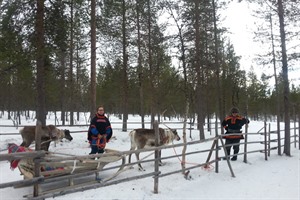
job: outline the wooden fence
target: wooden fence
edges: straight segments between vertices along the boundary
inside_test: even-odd
[[[85,190],[92,189],[148,177],[154,177],[154,193],[158,193],[159,185],[159,179],[173,174],[187,172],[190,170],[215,164],[214,170],[219,173],[219,161],[223,158],[227,158],[226,160],[232,177],[236,177],[231,167],[230,160],[229,158],[235,155],[243,155],[244,162],[247,163],[247,155],[254,153],[263,153],[265,160],[268,160],[271,151],[283,147],[283,145],[278,146],[277,131],[271,131],[270,126],[265,123],[261,130],[256,133],[248,133],[247,128],[244,134],[245,140],[239,144],[244,145],[244,151],[240,153],[231,155],[227,155],[225,148],[228,145],[225,145],[220,135],[204,140],[196,140],[190,142],[170,145],[130,151],[119,152],[120,156],[126,156],[133,153],[144,152],[154,152],[155,156],[153,159],[144,159],[134,162],[117,164],[111,167],[76,173],[70,173],[62,176],[50,177],[43,176],[37,173],[35,177],[31,179],[9,182],[0,184],[0,188],[13,187],[15,188],[33,186],[33,193],[25,196],[23,198],[32,199],[43,199]],[[159,166],[159,159],[166,160],[182,156],[182,154],[173,155],[160,158],[158,152],[163,149],[177,148],[186,145],[194,145],[211,142],[212,142],[211,148],[185,153],[186,156],[202,154],[207,154],[206,161],[186,168],[164,173],[161,172]],[[117,173],[120,173],[139,163],[150,163],[155,163],[153,172],[148,173],[141,175],[135,175],[131,172],[130,177],[122,178],[116,178],[103,182],[95,180],[97,173],[107,171],[109,172],[122,167],[122,170]],[[8,160],[33,159],[35,164],[37,166],[48,161],[45,151],[35,151],[33,152],[26,152],[7,154],[0,154],[0,161]],[[300,150],[299,140],[300,142],[300,132],[299,127],[292,128],[291,142],[296,149],[297,143]],[[65,180],[69,180],[68,185],[62,188],[47,189],[47,186],[54,183],[65,181]],[[100,159],[107,154],[68,157],[68,159],[80,160],[95,157]],[[248,141],[249,137],[254,135],[259,135],[263,136],[263,140],[252,141]],[[249,151],[248,147],[253,144],[262,144],[262,148]],[[156,136],[156,144],[158,144],[159,137],[158,134],[158,125],[157,121],[154,125]],[[83,183],[79,182],[74,184],[74,180],[79,180],[88,176],[91,178]],[[219,156],[223,151],[225,156]],[[279,138],[279,140],[283,140],[285,138]],[[211,158],[214,154],[215,158]],[[57,162],[61,160],[56,160]]]

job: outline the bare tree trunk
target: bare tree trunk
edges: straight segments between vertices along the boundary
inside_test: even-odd
[[[188,86],[187,73],[186,56],[185,51],[186,53],[185,43],[182,31],[182,27],[179,25],[178,21],[173,12],[172,6],[168,3],[167,9],[169,9],[169,11],[176,24],[176,26],[178,30],[178,34],[180,45],[179,49],[181,54],[181,58],[183,70],[184,80],[184,85],[185,101],[186,105],[185,106],[184,120],[183,129],[183,142],[185,145],[183,146],[182,155],[182,163],[181,161],[182,173],[185,174],[186,174],[186,170],[185,172],[186,167],[185,163],[186,159],[186,151],[187,147],[186,142],[187,144],[186,133],[187,119],[189,112],[189,106],[190,98]]]
[[[140,7],[139,0],[136,0],[136,4],[137,22],[137,29],[138,39],[137,43],[138,47],[138,75],[139,85],[140,103],[140,114],[141,118],[142,128],[145,128],[144,111],[144,93],[143,84],[144,80],[142,62],[141,43],[140,23]]]
[[[185,145],[183,146],[182,153],[182,160],[181,164],[182,170],[182,174],[183,174],[187,173],[185,172],[186,164],[185,166],[186,160],[186,151],[187,147],[186,142],[187,144],[186,133],[187,118],[189,111],[189,103],[190,102],[186,101],[185,110],[184,118],[183,129],[183,142]]]
[[[216,11],[215,2],[216,1],[212,0],[213,8],[214,27],[214,34],[215,48],[215,67],[216,71],[217,87],[218,106],[218,111],[216,111],[216,119],[217,119],[219,115],[220,124],[225,117],[225,116],[222,115],[222,97],[221,92],[220,75],[219,57],[218,47],[219,49],[218,44],[217,28],[216,19]],[[221,134],[225,133],[224,132],[223,128],[221,128]]]
[[[95,10],[96,6],[96,0],[91,0],[91,92],[90,90],[91,98],[90,117],[91,119],[96,110],[96,18],[95,20],[96,16]]]
[[[150,95],[151,101],[150,105],[151,119],[151,127],[153,127],[153,125],[155,117],[155,113],[154,106],[155,108],[154,95],[154,75],[152,59],[152,53],[151,36],[151,25],[152,27],[151,20],[151,11],[150,0],[147,1],[148,17],[148,53],[149,59],[148,64],[149,64],[150,82],[151,87],[150,89],[151,97]]]
[[[74,4],[73,0],[71,0],[70,6],[71,8],[70,13],[71,17],[70,26],[70,64],[69,79],[70,91],[69,95],[70,101],[70,125],[74,125],[74,112],[73,110],[75,106],[74,105],[75,100],[74,102],[73,98],[74,89],[73,72],[73,56],[74,44],[73,40],[74,36],[74,31],[73,14],[73,10]]]
[[[279,18],[280,30],[282,57],[282,70],[284,89],[284,114],[285,120],[284,118],[285,126],[285,134],[284,145],[284,149],[283,154],[284,152],[287,156],[291,156],[290,149],[290,117],[289,106],[290,108],[289,101],[289,96],[290,92],[289,90],[288,69],[287,55],[286,48],[285,26],[284,21],[284,10],[282,0],[278,0],[278,12]]]
[[[60,103],[61,117],[62,125],[65,125],[65,94],[65,52],[62,51],[60,57],[60,62],[61,66],[60,73],[61,77],[60,84]]]
[[[79,83],[80,70],[79,51],[79,46],[77,42],[76,55],[76,86],[77,86],[75,90],[76,90],[77,98],[81,98],[81,91]],[[81,109],[79,101],[76,101],[77,107],[76,105],[77,111],[77,121],[81,120],[80,119],[80,110],[81,112],[80,107]]]
[[[199,136],[201,140],[204,139],[205,139],[203,123],[204,123],[204,111],[203,107],[204,103],[203,101],[202,86],[203,80],[204,78],[202,72],[200,58],[201,58],[200,45],[200,29],[199,8],[199,1],[196,0],[195,3],[195,26],[194,24],[196,35],[195,43],[196,53],[195,57],[196,61],[196,66],[195,66],[197,74],[197,85],[196,89],[197,93],[197,97],[198,115],[198,120]]]
[[[277,124],[277,131],[278,149],[278,155],[281,155],[281,145],[280,122],[280,100],[279,91],[278,80],[276,66],[275,48],[274,41],[273,26],[271,13],[270,15],[270,19],[271,31],[272,49],[272,57],[274,72],[275,83],[276,97],[276,106]]]
[[[126,48],[127,44],[126,33],[126,5],[125,0],[123,0],[122,3],[122,18],[123,16],[122,25],[123,48],[123,100],[123,104],[122,108],[123,112],[123,122],[122,131],[127,131],[127,127],[128,111],[128,77],[127,70],[128,56]]]
[[[36,56],[37,68],[37,120],[39,120],[44,127],[46,124],[46,115],[45,94],[45,78],[44,49],[44,0],[37,0],[37,4],[36,25],[36,51],[37,58]]]

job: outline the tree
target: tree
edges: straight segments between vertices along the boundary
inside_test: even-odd
[[[74,125],[74,112],[73,110],[75,106],[74,99],[73,101],[74,94],[73,96],[74,88],[73,71],[73,61],[74,43],[74,6],[74,2],[75,1],[71,0],[70,5],[70,59],[69,66],[70,64],[69,74],[69,79],[70,91],[71,91],[69,96],[70,100],[71,107],[70,108],[70,125]]]
[[[179,6],[176,1],[173,5],[172,2],[166,1],[166,6],[168,11],[175,23],[178,31],[178,34],[174,36],[174,38],[178,38],[179,42],[178,48],[180,53],[180,60],[182,64],[183,71],[184,83],[183,91],[185,98],[185,111],[184,115],[183,136],[183,141],[185,145],[184,146],[182,152],[182,160],[181,164],[182,168],[182,173],[185,174],[185,162],[186,158],[185,156],[187,147],[186,143],[187,143],[186,131],[186,127],[189,110],[190,101],[190,97],[188,85],[188,79],[186,59],[186,47],[183,30],[184,24],[183,25],[181,21],[180,10],[180,6]]]
[[[96,2],[95,0],[91,0],[91,16],[90,14],[91,20],[91,62],[91,85],[90,92],[91,98],[90,119],[93,116],[96,109]]]
[[[127,40],[128,35],[127,31],[126,20],[127,20],[126,15],[126,5],[125,0],[122,0],[122,48],[123,66],[123,77],[122,81],[123,91],[122,89],[123,97],[123,103],[122,107],[123,113],[123,122],[122,131],[127,131],[128,110],[128,62],[127,45],[128,47]]]
[[[46,126],[46,117],[45,96],[45,76],[44,55],[44,22],[43,17],[44,19],[44,0],[37,0],[36,3],[37,3],[36,24],[36,52],[37,74],[37,112],[36,110],[37,115],[37,119],[41,122],[42,126]]]
[[[278,12],[280,28],[281,46],[282,52],[281,50],[282,56],[282,68],[284,84],[284,113],[285,119],[284,117],[285,125],[285,132],[284,149],[283,153],[284,153],[289,156],[291,155],[290,152],[290,106],[289,97],[290,93],[289,89],[288,68],[288,64],[287,57],[285,29],[284,18],[285,11],[284,10],[282,0],[278,0],[277,4],[278,8]]]
[[[213,13],[214,31],[214,40],[215,46],[214,44],[215,56],[215,67],[216,79],[217,95],[216,95],[218,99],[218,112],[215,113],[218,113],[219,111],[219,115],[220,123],[222,122],[220,121],[226,117],[223,115],[222,114],[222,101],[220,79],[220,73],[219,54],[219,45],[218,47],[219,42],[218,35],[217,22],[216,7],[215,2],[216,1],[212,0],[213,9]],[[224,129],[221,129],[221,134],[223,134],[224,133]]]
[[[144,108],[144,76],[142,64],[142,50],[141,29],[141,22],[140,24],[141,19],[141,15],[140,15],[142,7],[140,2],[141,2],[140,0],[136,0],[136,15],[137,33],[137,39],[138,57],[138,61],[137,72],[139,88],[140,106],[140,110],[141,122],[142,128],[145,128],[144,117],[145,113]]]
[[[273,10],[277,13],[278,17],[279,26],[280,40],[281,52],[282,72],[284,89],[283,93],[284,107],[284,114],[285,130],[285,134],[284,149],[283,153],[287,154],[286,155],[290,156],[290,107],[289,97],[290,93],[289,89],[288,68],[288,62],[286,45],[286,41],[285,18],[289,18],[290,16],[294,14],[294,12],[287,12],[286,8],[290,5],[292,5],[295,3],[292,1],[287,1],[283,2],[282,0],[279,0],[275,2],[270,0],[262,2],[258,0],[248,0],[251,2],[258,2],[262,4],[265,3]],[[299,14],[299,9],[298,12]],[[291,13],[293,14],[288,14]]]

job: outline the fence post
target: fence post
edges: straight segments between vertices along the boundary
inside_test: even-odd
[[[192,139],[192,121],[190,119],[190,124],[189,122],[190,128],[189,129],[190,135],[190,139]]]
[[[161,150],[155,150],[155,170],[154,168],[156,175],[155,173],[154,180],[154,193],[157,194],[158,194],[158,183],[159,179],[158,175],[159,169],[159,158],[160,160],[159,151]],[[153,126],[154,124],[155,138],[155,146],[157,147],[159,143],[159,133],[158,122],[159,121],[155,120]]]
[[[218,173],[219,171],[219,160],[218,162],[219,158],[218,160],[219,156],[219,140],[216,140],[216,145],[215,160],[216,160],[215,165],[215,172]],[[217,119],[216,117],[215,124],[215,136],[218,137],[218,124]]]
[[[299,111],[298,118],[298,147],[300,151],[300,113]]]
[[[278,155],[281,155],[281,135],[280,126],[280,122],[278,116],[277,117],[277,140],[278,152],[277,150]]]
[[[295,141],[297,141],[296,130],[296,114],[295,109],[296,111],[295,104],[293,108],[294,122],[294,145],[295,149],[297,146],[297,142]]]
[[[226,148],[224,142],[221,137],[222,136],[218,136],[218,138],[221,142],[221,144],[223,148],[225,155],[227,163],[231,173],[232,177],[235,177],[234,173],[231,166],[229,159],[229,155],[227,153]]]
[[[38,120],[36,124],[35,135],[35,140],[36,142],[35,147],[35,151],[40,151],[41,149],[41,137],[42,125],[40,121]],[[34,171],[35,177],[39,177],[40,175],[40,158],[35,158],[34,161]],[[35,185],[34,183],[33,194],[34,197],[38,197],[39,193],[39,185],[37,182]]]
[[[246,123],[245,127],[245,131],[244,146],[244,158],[243,162],[247,163],[247,144],[248,138],[247,140],[248,134],[247,135],[248,131],[248,123]]]
[[[297,113],[299,114],[297,114],[298,116],[298,147],[300,151],[300,107],[299,105],[299,109]]]
[[[270,158],[271,144],[271,125],[269,122],[268,135],[268,155]]]
[[[268,160],[267,155],[267,128],[266,121],[264,121],[264,148],[265,160]]]

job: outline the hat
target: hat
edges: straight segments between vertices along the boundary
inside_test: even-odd
[[[239,113],[239,109],[235,107],[231,108],[230,114],[231,113]]]

